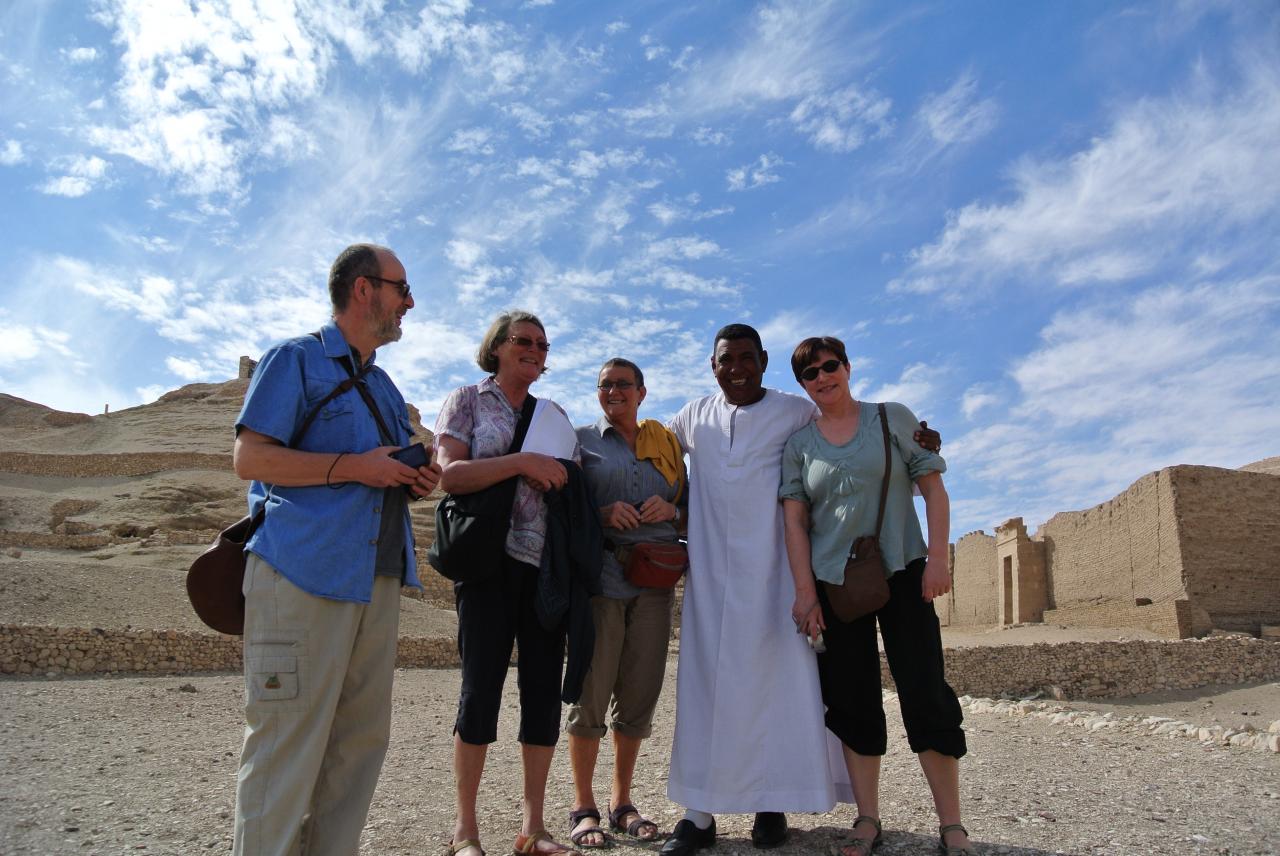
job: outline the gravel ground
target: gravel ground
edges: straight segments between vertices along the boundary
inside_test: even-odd
[[[239,676],[0,681],[0,854],[219,853],[230,848],[235,775],[242,730]],[[1152,735],[1136,725],[1096,730],[1054,724],[1044,717],[967,711],[970,754],[961,765],[965,819],[982,854],[1280,854],[1280,755]],[[452,825],[451,726],[460,677],[455,670],[411,670],[397,674],[392,743],[364,837],[363,853],[374,854],[442,853]],[[934,853],[936,825],[921,774],[902,737],[894,703],[889,704],[892,736],[882,782],[886,841],[879,854]],[[491,854],[508,852],[519,823],[520,772],[515,734],[515,677],[512,673],[481,796],[485,846]],[[665,779],[674,715],[674,659],[651,739],[646,743],[635,785],[635,801],[667,831],[682,811],[665,799]],[[855,812],[847,805],[825,815],[790,815],[794,834],[779,856],[833,852]],[[551,831],[564,836],[571,790],[563,745],[553,766],[547,810]],[[731,856],[751,853],[749,816],[723,816],[716,854]],[[1233,696],[1231,706],[1256,708],[1276,697],[1273,684],[1248,697]],[[597,776],[597,795],[605,799],[611,755],[606,742]],[[656,852],[657,847],[619,840],[613,853]],[[1126,715],[1144,710],[1136,703],[1126,705]]]

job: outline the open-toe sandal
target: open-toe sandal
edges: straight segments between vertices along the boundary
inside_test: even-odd
[[[867,822],[871,823],[876,829],[876,834],[873,839],[859,838],[854,838],[852,843],[841,848],[841,856],[866,856],[882,843],[883,839],[882,825],[880,819],[867,815],[859,815],[855,820],[851,828],[855,830],[860,823]]]
[[[610,810],[609,815],[610,826],[615,831],[624,832],[629,836],[644,841],[656,840],[659,831],[656,823],[642,816],[633,804],[624,804]],[[629,814],[634,814],[636,818],[624,826],[623,821]],[[652,834],[647,836],[639,834],[646,829],[652,830]]]
[[[451,841],[447,849],[447,856],[454,856],[465,849],[473,847],[478,850],[481,856],[485,856],[485,852],[482,847],[479,840],[470,838],[455,842]]]
[[[540,829],[527,835],[521,834],[515,838],[513,849],[516,854],[544,854],[544,856],[563,856],[563,854],[575,854],[581,856],[579,851],[556,842],[545,829]],[[538,848],[539,842],[547,842],[552,847],[544,848]]]
[[[958,830],[968,837],[968,832],[963,825],[957,823],[941,826],[939,832],[939,852],[945,856],[969,856],[973,852],[971,847],[948,846],[945,841],[945,835],[949,832]]]
[[[570,838],[575,846],[585,849],[600,849],[609,847],[609,842],[604,828],[600,825],[601,815],[596,807],[589,807],[571,811],[569,816],[570,824]],[[600,835],[601,839],[600,843],[586,843],[582,840],[593,833]],[[585,819],[595,819],[596,825],[578,829],[579,824]]]

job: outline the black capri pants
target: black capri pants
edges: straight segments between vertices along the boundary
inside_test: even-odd
[[[454,586],[458,628],[458,648],[461,661],[462,685],[454,731],[465,744],[483,745],[495,742],[502,691],[515,642],[519,641],[517,669],[520,699],[519,742],[530,745],[554,746],[558,740],[561,710],[560,689],[566,638],[564,624],[551,631],[544,630],[536,616],[534,606],[538,569],[504,555],[503,567],[490,578],[476,582],[456,582]]]
[[[825,719],[828,729],[856,754],[874,756],[884,755],[887,748],[887,730],[882,697],[880,660],[875,632],[878,620],[886,657],[896,688],[911,751],[918,753],[929,749],[960,759],[967,751],[959,702],[944,677],[942,644],[938,620],[933,605],[921,598],[921,581],[926,562],[921,557],[889,578],[890,599],[879,611],[846,624],[835,618],[822,585],[817,586],[826,626],[824,635],[827,651],[817,656],[822,696],[826,709]]]

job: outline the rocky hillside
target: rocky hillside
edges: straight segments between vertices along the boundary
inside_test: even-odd
[[[186,603],[183,582],[186,567],[219,530],[245,514],[245,485],[231,471],[233,425],[249,381],[233,380],[218,384],[192,384],[168,393],[155,403],[102,415],[63,412],[0,393],[0,623],[114,627],[200,628]],[[431,542],[434,501],[413,505],[414,525],[420,552]],[[447,587],[427,568],[431,593],[451,605]],[[410,408],[418,439],[431,440],[415,408]],[[420,631],[439,631],[439,616],[424,616]]]

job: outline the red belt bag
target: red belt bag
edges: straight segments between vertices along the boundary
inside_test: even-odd
[[[625,580],[634,586],[648,588],[673,588],[688,567],[688,554],[686,546],[679,542],[643,542],[616,549],[615,554],[623,564]]]

